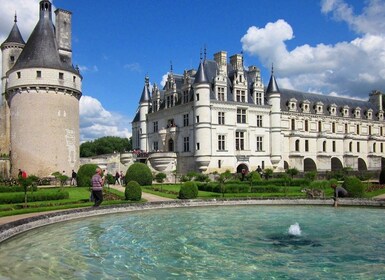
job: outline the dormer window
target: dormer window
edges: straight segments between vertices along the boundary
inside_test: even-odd
[[[373,111],[374,110],[370,109],[366,112],[366,115],[367,119],[372,120],[373,116]]]
[[[335,116],[336,116],[337,112],[337,105],[333,103],[329,108],[329,111],[330,115]]]
[[[354,110],[354,114],[355,118],[360,118],[361,116],[361,108],[360,107],[356,107]]]
[[[379,110],[378,117],[381,122],[384,118],[384,112],[382,109],[380,112]]]
[[[297,111],[297,100],[295,98],[291,98],[288,103],[289,111]]]
[[[310,111],[310,101],[306,100],[301,104],[301,108],[304,113],[309,113]]]
[[[345,117],[349,117],[349,106],[345,105],[341,110],[342,116]]]
[[[317,102],[315,106],[315,110],[316,114],[323,114],[323,110],[324,104],[321,102]]]

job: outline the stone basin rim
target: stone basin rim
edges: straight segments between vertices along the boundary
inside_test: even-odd
[[[72,209],[62,211],[46,213],[43,212],[35,216],[14,221],[0,225],[0,243],[14,236],[32,229],[56,223],[77,219],[102,215],[157,209],[168,209],[173,208],[196,207],[225,206],[259,205],[264,206],[287,206],[291,205],[296,206],[327,206],[332,207],[334,202],[333,199],[284,199],[280,198],[260,199],[250,198],[248,199],[233,199],[185,200],[160,201],[156,202],[138,203],[122,204],[105,206],[101,206],[97,208],[92,207]],[[359,199],[339,199],[339,207],[353,206],[362,207],[385,207],[385,200]]]

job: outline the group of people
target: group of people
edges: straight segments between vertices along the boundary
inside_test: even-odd
[[[124,185],[125,183],[125,177],[122,171],[120,171],[120,173],[117,171],[116,170],[115,177],[115,183],[113,184]]]

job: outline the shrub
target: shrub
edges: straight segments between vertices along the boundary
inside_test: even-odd
[[[379,178],[379,184],[385,184],[385,168],[383,168],[380,173]]]
[[[77,182],[78,186],[83,187],[92,187],[91,183],[91,179],[92,177],[95,173],[96,169],[98,166],[95,164],[83,164],[79,169],[77,173]]]
[[[18,185],[15,185],[11,186],[0,186],[0,193],[13,192],[24,192],[24,188],[22,186]],[[28,191],[37,191],[37,186],[35,185],[31,185],[33,186],[28,186]]]
[[[153,179],[152,174],[150,169],[146,164],[142,163],[134,163],[127,170],[125,178],[126,182],[135,181],[141,186],[150,185],[152,185],[152,181]]]
[[[134,181],[129,181],[125,189],[125,199],[127,200],[136,201],[140,201],[142,196],[142,190],[138,182]]]
[[[155,178],[156,182],[161,183],[163,183],[166,178],[167,177],[165,173],[159,172],[161,173],[157,173],[155,176]]]
[[[197,185],[193,182],[185,182],[181,187],[179,193],[179,197],[177,198],[184,199],[193,199],[197,197],[198,195],[198,190]]]
[[[346,177],[342,187],[346,189],[350,197],[363,197],[365,188],[363,183],[356,177],[352,176],[347,176],[349,177]]]
[[[69,198],[69,194],[67,191],[49,190],[39,190],[38,192],[28,193],[27,194],[27,198],[28,202],[42,201],[57,200],[65,199]],[[0,196],[0,204],[6,204],[21,203],[25,202],[25,197],[23,193],[5,193]]]

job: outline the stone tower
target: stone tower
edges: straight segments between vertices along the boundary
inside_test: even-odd
[[[1,150],[7,149],[10,156],[10,176],[16,177],[19,168],[26,171],[28,175],[47,176],[56,171],[70,173],[72,169],[78,169],[79,165],[79,100],[82,94],[81,89],[82,77],[79,72],[72,64],[71,35],[71,13],[63,10],[56,10],[56,31],[52,19],[52,3],[48,0],[41,0],[39,6],[39,20],[25,46],[19,38],[17,42],[9,42],[12,33],[16,33],[13,28],[9,37],[1,46],[3,57],[2,73],[3,93],[5,100],[3,100],[2,113],[5,117],[4,123],[9,122],[9,127],[5,125],[1,134],[9,137],[10,147],[2,146]]]

